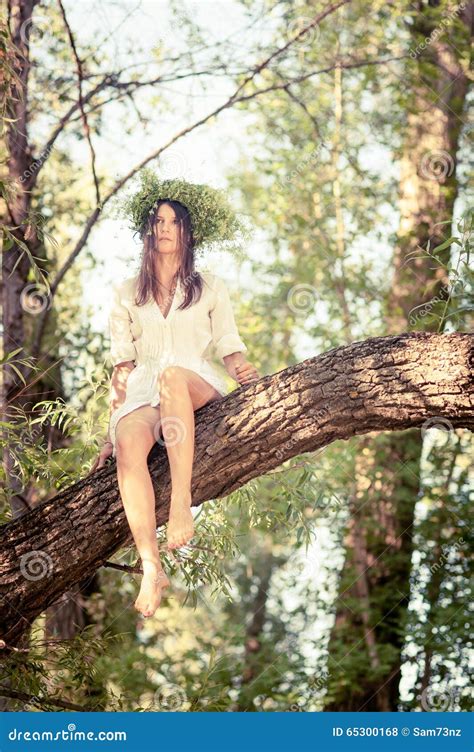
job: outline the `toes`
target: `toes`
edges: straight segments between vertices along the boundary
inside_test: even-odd
[[[193,537],[194,533],[194,528],[189,528],[183,531],[176,535],[172,534],[168,535],[167,544],[168,550],[170,550],[181,547],[187,544],[189,540]]]
[[[179,537],[175,539],[176,543],[180,546],[184,546],[193,536],[194,532],[191,528],[187,530],[182,532]]]

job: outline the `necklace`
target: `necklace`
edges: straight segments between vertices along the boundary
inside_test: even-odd
[[[159,280],[157,280],[159,285],[169,292],[169,296],[165,297],[164,302],[156,301],[165,318],[172,304],[178,281],[177,273],[176,273],[171,289],[162,284]]]

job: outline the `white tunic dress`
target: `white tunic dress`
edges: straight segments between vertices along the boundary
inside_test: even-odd
[[[113,447],[113,457],[116,456],[115,436],[118,419],[142,405],[157,406],[160,402],[159,377],[164,368],[171,365],[178,365],[195,371],[225,397],[229,390],[210,361],[213,349],[220,359],[235,352],[244,352],[248,349],[240,337],[235,321],[228,289],[223,279],[211,272],[200,272],[204,281],[200,300],[184,310],[177,310],[184,298],[184,290],[179,280],[168,315],[164,317],[156,301],[150,301],[143,306],[135,306],[134,299],[138,275],[113,284],[109,313],[110,351],[111,366],[127,361],[135,361],[135,367],[128,375],[125,401],[110,415],[109,432]]]

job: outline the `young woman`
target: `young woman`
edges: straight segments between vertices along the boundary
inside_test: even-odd
[[[156,535],[155,498],[146,458],[152,446],[163,435],[170,466],[172,486],[167,538],[169,550],[186,545],[194,531],[191,509],[191,481],[194,450],[194,411],[226,394],[226,386],[209,362],[212,349],[223,360],[228,373],[242,385],[258,380],[259,373],[243,354],[247,349],[238,333],[226,284],[219,276],[206,272],[198,273],[194,267],[195,238],[192,224],[199,226],[203,216],[198,192],[188,183],[193,206],[188,207],[179,201],[156,196],[157,191],[151,191],[152,207],[145,215],[141,207],[139,231],[143,242],[142,262],[138,275],[114,285],[109,319],[112,370],[109,432],[93,470],[102,467],[110,455],[116,458],[118,484],[127,519],[142,563],[143,577],[135,608],[145,616],[152,616],[160,604],[162,590],[170,584],[161,564]]]

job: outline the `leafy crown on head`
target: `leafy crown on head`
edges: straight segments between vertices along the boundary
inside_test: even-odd
[[[161,179],[151,168],[143,168],[139,174],[141,184],[139,189],[122,202],[122,213],[131,221],[131,229],[143,234],[149,214],[152,214],[158,202],[165,199],[179,201],[189,210],[196,249],[212,244],[235,240],[237,235],[248,236],[248,229],[237,217],[224,191],[204,184],[191,183],[183,179]]]

